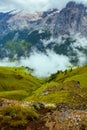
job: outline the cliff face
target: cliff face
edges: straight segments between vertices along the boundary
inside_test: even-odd
[[[80,36],[86,37],[87,35],[87,7],[85,7],[85,5],[73,2],[70,2],[66,5],[67,6],[60,11],[57,9],[51,9],[47,11],[43,12],[40,12],[36,14],[28,14],[30,13],[25,14],[22,12],[16,13],[15,11],[11,11],[6,13],[0,13],[0,44],[1,48],[0,51],[1,51],[0,55],[1,58],[8,57],[13,57],[17,54],[19,57],[22,56],[29,55],[33,48],[35,48],[40,51],[45,52],[47,48],[48,49],[54,49],[55,52],[60,54],[64,54],[69,55],[65,53],[66,51],[67,53],[67,48],[69,45],[67,41],[68,39],[66,38],[71,38],[77,34],[79,33]],[[21,47],[19,46],[19,42],[22,42],[22,47],[25,46],[27,47],[20,53],[19,55],[16,47],[12,47],[14,51],[15,50],[14,54],[11,54],[14,56],[9,56],[11,52],[11,46],[14,45],[15,41],[19,47],[21,51]],[[67,42],[61,41],[65,43],[67,44],[64,44],[59,47],[60,42],[59,40],[60,36],[63,41],[65,37],[65,41]],[[45,45],[43,41],[50,41]],[[9,41],[13,43],[10,44],[12,45],[7,45]],[[71,43],[74,42],[75,38],[74,40],[70,40],[70,44]],[[64,53],[64,48],[65,48],[65,52]],[[24,44],[29,43],[26,45]]]
[[[60,11],[60,12],[56,20],[56,22],[55,26],[54,31],[55,32],[60,35],[60,34],[65,35],[63,34],[68,34],[68,35],[72,33],[81,33],[81,34],[86,36],[87,34],[87,30],[86,32],[87,28],[87,11],[86,13],[87,9],[86,11],[87,8],[82,4],[76,4],[75,2],[72,2],[68,3],[64,9]]]
[[[86,7],[82,4],[78,4],[74,2],[70,2],[66,5],[65,9],[64,7],[61,11],[58,11],[58,9],[51,9],[47,11],[40,13],[35,14],[31,14],[27,13],[28,14],[23,14],[22,12],[16,13],[12,13],[15,11],[11,11],[6,13],[0,13],[0,22],[1,26],[0,27],[3,29],[0,29],[0,32],[2,35],[1,31],[3,32],[9,28],[9,30],[18,30],[25,29],[27,26],[27,29],[30,29],[30,27],[32,32],[34,30],[45,29],[46,26],[51,27],[51,31],[55,32],[54,33],[54,37],[56,34],[57,36],[63,34],[61,35],[67,34],[71,34],[73,32],[79,32],[83,35],[87,35],[87,7]]]

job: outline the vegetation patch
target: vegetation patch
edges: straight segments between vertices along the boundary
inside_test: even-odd
[[[43,80],[38,79],[30,74],[29,74],[28,70],[30,70],[23,67],[17,67],[19,68],[13,67],[0,67],[0,97],[11,99],[15,99],[19,100],[24,99],[24,97],[31,95],[33,91],[40,87],[41,87],[42,81]]]
[[[30,108],[22,106],[19,104],[20,105],[13,104],[15,105],[11,105],[3,107],[0,108],[0,125],[1,127],[5,125],[6,127],[9,126],[9,128],[12,127],[20,128],[21,127],[26,126],[28,122],[33,120],[38,119],[38,115],[35,111],[30,109]]]

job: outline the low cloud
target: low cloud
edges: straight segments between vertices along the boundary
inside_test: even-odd
[[[44,77],[49,76],[53,73],[57,72],[59,70],[64,70],[68,68],[70,65],[71,67],[71,63],[69,62],[69,58],[63,55],[59,55],[54,52],[50,50],[47,50],[47,54],[41,53],[42,52],[37,53],[39,52],[33,52],[35,53],[31,54],[30,58],[22,59],[20,62],[20,64],[24,65],[22,66],[26,66],[26,65],[33,69],[34,69],[34,73],[33,74],[39,77]]]
[[[56,73],[59,69],[60,70],[64,71],[66,69],[70,69],[68,68],[73,66],[70,61],[71,61],[71,57],[61,54],[61,55],[54,52],[52,47],[52,49],[50,50],[45,50],[48,52],[44,54],[45,53],[35,51],[32,53],[31,54],[29,58],[23,59],[21,60],[20,64],[24,65],[24,66],[28,65],[29,67],[34,69],[34,73],[33,74],[40,77],[43,77],[51,75],[52,73]],[[76,56],[75,54],[74,57],[75,60],[77,56],[78,61],[77,66],[81,66],[87,64],[87,53],[84,52],[87,52],[87,39],[81,36],[79,35],[81,34],[78,34],[74,36],[71,37],[76,40],[74,43],[70,44],[70,47],[69,52],[71,52],[71,47],[72,49],[72,51],[75,52]],[[51,39],[47,41],[43,41],[43,45],[45,42],[45,46],[49,44],[51,41],[55,41],[56,43],[57,39],[55,39],[51,38]],[[58,44],[62,43],[61,39],[58,39],[58,42],[60,42],[55,44]]]
[[[79,59],[78,65],[84,65],[87,64],[87,53],[84,53],[87,52],[87,39],[85,37],[80,36],[80,34],[77,34],[74,36],[74,38],[77,41],[73,43],[70,46],[73,49],[73,52],[75,52],[77,56],[77,58]],[[84,51],[86,51],[84,52]]]
[[[2,59],[4,60],[0,60],[0,66],[4,66],[13,67],[19,66],[19,62],[18,61],[14,62],[9,62],[11,61],[7,58]]]
[[[71,63],[69,62],[69,58],[63,55],[59,55],[54,52],[50,50],[47,50],[47,54],[46,54],[39,52],[35,52],[31,53],[31,54],[29,58],[27,57],[28,58],[23,57],[19,60],[21,61],[11,62],[10,63],[8,59],[5,59],[0,62],[0,66],[17,66],[15,67],[19,66],[22,66],[29,67],[33,69],[34,69],[33,75],[40,77],[45,77],[49,76],[53,73],[55,73],[59,70],[64,70],[68,68],[70,65],[71,67]]]
[[[38,52],[40,53],[35,52],[34,54],[29,57],[22,57],[20,61],[13,62],[9,62],[11,61],[5,59],[1,61],[0,62],[0,66],[18,67],[21,66],[32,68],[34,70],[32,74],[35,76],[40,77],[47,77],[54,73],[56,73],[59,69],[61,72],[61,70],[63,71],[67,69],[68,69],[73,66],[70,62],[70,61],[69,57],[63,55],[59,55],[52,51],[49,51],[47,55],[43,53]],[[78,51],[79,61],[79,65],[84,65],[82,64],[86,62],[86,57],[83,53],[79,53]]]
[[[24,58],[26,57],[22,57],[19,61],[14,62],[10,62],[8,58],[6,58],[1,61],[0,62],[0,66],[17,66],[15,67],[22,66],[29,67],[33,69],[34,71],[33,70],[33,75],[37,76],[38,77],[45,77],[49,76],[53,73],[55,73],[59,70],[62,70],[63,71],[73,66],[70,61],[73,56],[74,60],[77,56],[78,60],[78,62],[77,67],[79,64],[79,66],[87,64],[87,39],[83,37],[81,37],[78,33],[76,36],[72,36],[74,37],[72,38],[77,40],[73,43],[69,45],[71,46],[68,47],[72,48],[73,52],[75,52],[75,55],[68,56],[61,54],[61,55],[54,52],[52,47],[52,49],[51,50],[47,49],[46,48],[46,53],[40,52],[39,53],[36,49],[29,55],[31,56]],[[48,42],[45,44],[49,44],[50,41],[53,41],[52,37],[51,40],[50,40],[44,42]],[[68,50],[71,52],[71,49]],[[56,39],[53,40],[56,41]],[[60,39],[59,41],[61,42]]]

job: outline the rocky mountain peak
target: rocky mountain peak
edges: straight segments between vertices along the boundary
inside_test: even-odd
[[[0,13],[0,40],[1,46],[3,46],[3,48],[6,48],[6,50],[2,51],[4,50],[1,48],[1,57],[9,56],[8,55],[8,54],[10,47],[10,42],[7,41],[17,42],[20,42],[20,46],[22,44],[23,44],[23,47],[25,43],[29,43],[31,44],[26,48],[28,48],[27,53],[31,52],[32,48],[36,48],[40,50],[45,52],[45,48],[43,44],[43,40],[57,39],[61,37],[65,38],[66,37],[72,36],[78,33],[82,36],[87,37],[87,7],[81,3],[77,3],[72,1],[68,3],[67,4],[60,12],[59,10],[55,8],[47,10],[48,11],[41,12],[34,14],[27,13],[27,14],[22,12],[16,13],[10,12],[4,13]],[[53,44],[54,42],[56,46],[56,44],[54,40],[53,43],[52,42],[49,47],[51,49],[53,49]],[[23,54],[21,54],[21,56],[25,54],[25,50],[23,50]],[[7,45],[9,47],[8,51],[5,51],[7,50]],[[57,52],[59,52],[58,49],[57,47]],[[24,43],[23,43],[24,40],[26,42]],[[16,50],[14,53],[15,54],[16,54]],[[15,55],[12,55],[12,56],[13,57]],[[20,41],[21,41],[23,42],[21,43]],[[4,56],[2,56],[3,53]],[[14,48],[16,49],[15,46]],[[13,53],[13,51],[11,52]],[[20,57],[20,54],[19,55]]]
[[[67,2],[66,8],[71,8],[76,7],[76,2],[72,1],[71,0],[68,4]]]
[[[66,8],[72,8],[85,9],[86,8],[84,4],[80,3],[77,3],[73,1],[71,1],[67,3]]]
[[[85,5],[81,3],[77,3],[72,1],[70,2],[66,5],[65,9],[74,11],[79,10],[77,11],[84,12],[85,14],[87,7],[85,7]]]
[[[85,5],[84,5],[80,3],[77,3],[72,1],[68,3],[65,8],[62,9],[59,14],[56,20],[56,25],[54,26],[56,26],[54,30],[56,30],[53,32],[56,32],[56,35],[70,34],[71,32],[76,33],[81,33],[83,35],[84,33],[86,37],[87,34],[85,29],[87,28],[86,24],[87,26],[87,13]]]
[[[43,12],[42,17],[43,18],[48,17],[46,16],[51,15],[59,11],[58,10],[57,8],[52,8],[54,9],[50,9],[48,10]]]

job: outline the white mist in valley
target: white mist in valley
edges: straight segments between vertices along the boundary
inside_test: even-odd
[[[62,54],[61,55],[54,52],[53,49],[49,50],[51,49],[46,49],[46,53],[38,51],[35,49],[30,55],[29,57],[21,57],[20,60],[12,62],[7,58],[4,59],[0,61],[0,66],[12,66],[10,67],[14,66],[18,67],[19,66],[23,66],[28,67],[34,70],[32,73],[34,75],[38,77],[45,77],[49,76],[53,73],[55,73],[59,70],[65,71],[63,70],[69,69],[69,67],[73,67],[73,64],[71,64],[70,59],[71,61],[70,57]],[[79,36],[80,35],[76,35],[75,37],[74,35],[74,39],[76,39],[76,41],[74,43],[70,44],[70,48],[72,48],[75,53],[77,54],[72,57],[77,57],[79,61],[77,65],[78,66],[79,64],[79,66],[87,64],[87,53],[85,53],[84,52],[85,49],[85,52],[87,52],[87,39]],[[45,42],[45,45],[45,46],[50,43],[49,41],[45,41],[43,42],[44,45],[44,42]],[[56,41],[58,40],[56,39],[53,40],[51,37],[51,41]],[[61,43],[60,39],[59,40]]]
[[[53,73],[57,72],[59,70],[65,70],[65,69],[69,67],[67,66],[71,66],[71,63],[69,62],[69,58],[63,55],[59,55],[54,52],[50,50],[47,50],[47,54],[41,53],[42,52],[37,53],[39,52],[33,52],[35,53],[31,54],[30,58],[25,58],[27,59],[23,58],[21,59],[20,64],[24,66],[28,66],[33,69],[34,69],[34,70],[33,74],[39,77],[44,77],[49,76]]]
[[[19,60],[21,61],[11,62],[7,59],[3,59],[0,63],[0,66],[12,66],[10,67],[14,66],[12,67],[17,66],[15,67],[22,66],[29,67],[33,69],[34,70],[32,74],[38,77],[45,77],[49,76],[53,73],[57,72],[59,70],[64,70],[68,68],[70,66],[72,66],[70,62],[69,63],[69,58],[63,55],[59,55],[54,52],[50,50],[49,51],[48,49],[46,54],[39,52],[35,52],[31,53],[30,57],[25,57],[27,58],[23,57]]]
[[[77,57],[79,60],[78,64],[76,65],[83,65],[87,64],[87,39],[79,34],[76,34],[74,37],[74,39],[77,41],[73,43],[69,46],[73,49],[73,52],[75,52],[77,56]]]

